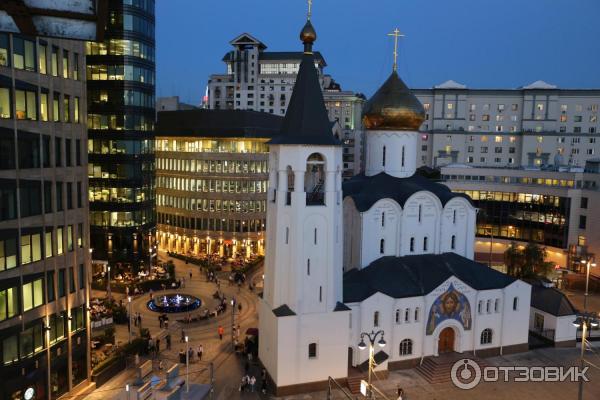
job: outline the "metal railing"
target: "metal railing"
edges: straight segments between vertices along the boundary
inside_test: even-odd
[[[336,388],[336,389],[340,390],[347,400],[356,400],[356,397],[352,397],[351,394],[347,393],[345,389],[333,378],[331,376],[329,377],[328,378],[328,383],[327,400],[333,400],[332,383],[333,383]]]

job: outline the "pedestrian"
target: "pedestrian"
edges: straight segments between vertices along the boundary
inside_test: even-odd
[[[247,385],[246,376],[243,376],[241,382],[239,389],[240,393],[241,392],[245,391],[246,383]]]
[[[181,343],[185,342],[185,332],[182,328],[181,331],[181,337],[180,341]]]
[[[153,358],[154,356],[154,352],[155,348],[154,345],[154,341],[150,336],[148,343],[148,349]]]
[[[194,352],[192,347],[191,346],[188,350],[188,352],[189,362],[191,363],[193,359]]]
[[[163,316],[162,314],[158,316],[159,324],[159,325],[162,330],[163,326]]]
[[[250,378],[249,382],[250,384],[250,391],[253,392],[254,392],[255,389],[256,379],[254,375],[253,374]]]
[[[223,339],[224,329],[220,324],[218,327],[218,334],[221,341]]]
[[[267,382],[266,378],[262,380],[261,385],[261,392],[264,394],[268,393],[267,392]]]
[[[190,269],[189,274],[189,278],[191,282],[192,279],[192,272]]]
[[[266,370],[264,367],[261,371],[261,381],[267,380],[266,379]]]
[[[397,400],[403,400],[404,398],[404,390],[402,388],[398,387],[397,392]]]
[[[186,354],[183,349],[180,349],[179,356],[179,361],[180,363],[185,364],[186,363],[186,359],[185,354]]]
[[[138,325],[141,329],[142,325],[142,318],[141,313],[138,313]]]
[[[159,360],[159,367],[158,365],[159,371],[162,371],[164,367],[163,362],[163,360]]]
[[[242,306],[241,301],[238,305],[238,312],[242,313],[241,312],[242,310]]]
[[[197,352],[197,356],[199,361],[202,361],[203,350],[203,346],[201,343],[198,347]]]
[[[167,316],[165,314],[164,323],[164,328],[167,329],[168,329],[168,321],[169,321]]]
[[[134,321],[134,326],[138,327],[137,326],[138,324],[137,322],[138,320],[137,315],[138,317],[138,313],[136,312],[133,317]]]
[[[167,350],[170,350],[171,348],[171,338],[170,334],[167,334],[166,338],[166,342]]]
[[[156,355],[158,356],[160,352],[160,339],[158,338],[157,337],[155,345],[156,349]]]

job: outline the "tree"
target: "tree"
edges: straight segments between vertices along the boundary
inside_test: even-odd
[[[521,272],[523,265],[523,252],[519,249],[514,241],[513,241],[505,251],[504,254],[504,262],[507,268],[507,274],[511,276],[519,276]]]

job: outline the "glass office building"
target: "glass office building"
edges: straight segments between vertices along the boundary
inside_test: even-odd
[[[155,63],[154,0],[111,0],[109,4],[108,21],[104,41],[100,43],[88,42],[87,49],[88,150],[89,162],[88,168],[91,236],[91,244],[94,260],[137,264],[141,261],[147,261],[153,241],[155,218],[154,147],[155,93]]]
[[[85,83],[84,68],[84,43],[0,33],[0,377],[0,399],[23,399],[26,391],[37,399],[55,399],[87,383],[90,375],[89,362],[89,321],[87,316],[89,263],[87,182],[86,169]]]

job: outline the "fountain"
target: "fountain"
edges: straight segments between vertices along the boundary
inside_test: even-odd
[[[151,311],[163,313],[175,313],[188,312],[199,308],[202,304],[199,298],[190,295],[177,293],[175,294],[159,295],[155,297],[147,303],[147,306]]]

